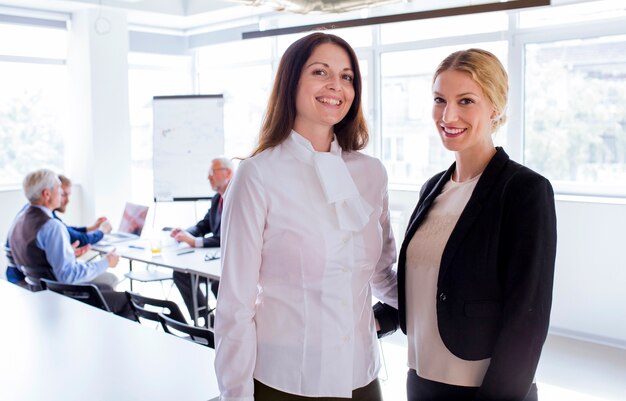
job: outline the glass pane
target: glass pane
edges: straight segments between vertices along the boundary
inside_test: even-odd
[[[354,49],[362,47],[367,47],[372,45],[372,26],[366,26],[360,27],[326,30],[321,32],[337,35],[342,38],[350,44]],[[305,32],[296,34],[276,36],[277,44],[277,53],[281,56],[290,45],[297,40],[312,33],[313,32]]]
[[[568,23],[583,22],[587,22],[604,19],[622,17],[626,16],[626,10],[623,0],[608,0],[604,1],[595,1],[576,4],[545,7],[524,11],[519,14],[520,27],[525,28],[544,26],[549,26]]]
[[[190,70],[191,66],[191,58],[187,56],[162,55],[158,54],[133,52],[128,54],[128,62],[130,68],[140,68],[152,70],[171,70],[169,71],[177,70],[181,71],[186,70]]]
[[[213,66],[218,66],[238,64],[249,62],[269,60],[272,55],[272,38],[261,38],[257,39],[251,39],[225,43],[204,47],[197,50],[199,64],[206,68]]]
[[[187,56],[159,56],[132,52],[129,56],[129,107],[131,127],[131,151],[132,165],[131,169],[132,191],[131,198],[138,203],[147,204],[151,202],[153,197],[153,186],[152,145],[153,129],[152,98],[156,96],[177,95],[188,95],[193,93],[191,66],[191,58]]]
[[[408,42],[444,37],[459,36],[489,32],[503,31],[508,29],[508,17],[506,13],[502,12],[496,12],[492,13],[486,13],[460,16],[410,21],[380,25],[381,43],[388,44]]]
[[[210,94],[224,94],[224,128],[225,152],[227,157],[248,157],[256,143],[259,131],[271,89],[273,79],[271,63],[248,66],[235,66],[220,68],[208,68],[200,64],[199,80],[201,93]]]
[[[432,75],[440,61],[454,51],[474,47],[484,48],[494,53],[506,67],[507,53],[507,42],[490,42],[459,46],[441,47],[429,49],[384,53],[381,56],[382,106],[381,114],[382,118],[383,161],[388,169],[390,183],[420,185],[428,178],[438,172],[446,169],[453,160],[453,154],[442,146],[431,116],[432,104]],[[498,145],[502,145],[500,139],[506,137],[506,126],[501,128],[495,140]]]
[[[0,55],[65,59],[67,55],[67,31],[63,29],[55,29],[22,25],[0,24],[0,41]]]
[[[302,33],[299,33],[287,35],[281,35],[276,37],[277,45],[277,50],[278,58],[282,57],[283,54],[288,47],[297,40],[311,33],[312,32],[306,32]]]
[[[0,62],[0,125],[0,185],[8,185],[21,183],[24,176],[30,171],[41,168],[50,168],[58,172],[64,171],[64,137],[68,113],[67,84],[67,68],[63,65],[53,65]]]
[[[626,195],[626,108],[626,35],[616,36],[526,45],[525,52],[526,63],[525,112],[525,145],[524,152],[526,164],[560,185],[560,191]]]
[[[328,33],[336,35],[342,38],[348,42],[353,48],[366,47],[372,45],[372,26],[364,26],[362,27],[356,27],[350,28],[336,29],[325,31]]]

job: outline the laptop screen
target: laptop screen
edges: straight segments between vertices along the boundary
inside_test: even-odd
[[[143,229],[149,208],[148,206],[139,205],[131,203],[126,203],[119,229],[119,232],[121,232],[135,235],[140,236]]]

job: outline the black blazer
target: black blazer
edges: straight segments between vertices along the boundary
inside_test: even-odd
[[[501,147],[496,153],[481,176],[444,249],[437,284],[437,310],[438,328],[444,344],[454,355],[466,360],[477,360],[491,357],[491,362],[475,400],[523,400],[532,382],[547,333],[551,306],[556,244],[556,218],[553,190],[548,180],[529,169],[511,160]],[[400,252],[398,266],[399,322],[406,335],[406,291],[411,291],[405,284],[407,246],[426,216],[432,204],[456,168],[454,163],[448,170],[432,177],[422,188],[419,201],[410,221]]]
[[[211,206],[202,220],[199,221],[195,226],[189,227],[186,231],[196,237],[203,237],[203,241],[203,247],[220,247],[220,233],[222,209],[221,204],[221,197],[219,193],[216,193],[212,198]],[[205,237],[204,236],[212,232],[213,236]]]

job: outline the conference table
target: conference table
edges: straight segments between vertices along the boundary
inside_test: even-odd
[[[15,401],[72,401],[167,400],[204,401],[217,399],[219,393],[214,370],[214,351],[209,348],[142,325],[50,291],[32,292],[0,279],[0,315],[2,319],[2,340],[0,344],[0,399]]]
[[[190,248],[186,243],[177,243],[173,240],[158,253],[152,253],[149,240],[140,238],[110,243],[105,242],[94,244],[91,249],[102,254],[114,250],[122,258],[129,260],[130,270],[134,261],[172,269],[179,272],[188,273],[190,277],[194,307],[192,317],[197,326],[199,316],[198,305],[198,283],[201,277],[219,280],[221,275],[220,248]],[[208,302],[209,291],[207,287],[206,297]],[[209,326],[207,318],[204,325]]]

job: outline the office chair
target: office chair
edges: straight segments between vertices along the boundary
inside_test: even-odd
[[[208,328],[191,326],[185,323],[182,323],[162,314],[164,313],[159,313],[158,316],[164,331],[175,336],[196,342],[196,343],[215,349],[214,333]],[[189,337],[177,334],[177,331],[188,335]]]
[[[47,279],[41,278],[40,282],[43,289],[48,289],[52,291],[78,300],[82,302],[109,312],[112,312],[97,286],[93,284],[66,284]]]
[[[159,323],[160,322],[159,313],[163,313],[170,318],[183,323],[186,321],[180,309],[176,303],[172,301],[146,297],[136,293],[125,291],[126,295],[138,321],[142,318]],[[161,311],[159,312],[146,308],[147,306],[161,309]],[[163,312],[163,309],[169,309],[168,313]]]
[[[29,284],[25,281],[25,277],[24,275],[17,266],[13,258],[11,250],[9,246],[5,244],[4,249],[5,254],[6,258],[6,266],[7,264],[6,273],[7,281],[27,289],[29,289]]]
[[[172,274],[172,270],[164,271],[154,266],[150,267],[147,263],[144,270],[133,270],[132,260],[129,260],[129,271],[123,275],[129,279],[130,287],[130,291],[133,292],[133,281],[146,282],[161,282],[161,286],[164,281],[169,280],[173,280]],[[170,289],[170,291],[173,285],[173,281]]]

